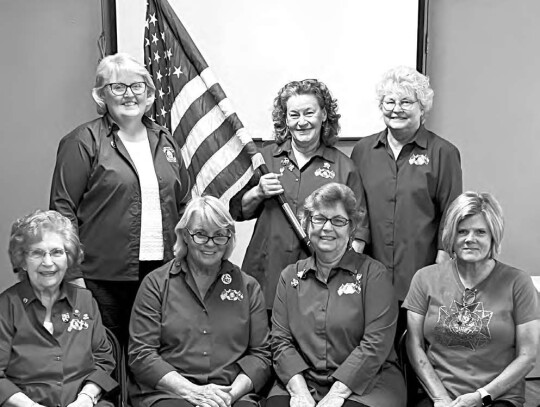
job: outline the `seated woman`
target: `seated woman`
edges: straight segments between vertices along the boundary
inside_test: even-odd
[[[69,219],[54,211],[37,211],[18,220],[13,224],[9,245],[9,255],[15,271],[21,274],[21,281],[0,294],[0,400],[0,404],[6,407],[93,407],[104,393],[116,387],[116,383],[109,375],[115,367],[111,346],[106,336],[97,304],[89,291],[63,281],[66,271],[77,268],[83,257],[83,251],[75,230]]]
[[[536,290],[529,276],[524,272],[495,260],[500,250],[503,233],[503,219],[501,207],[490,193],[465,192],[450,205],[445,221],[442,238],[444,249],[453,256],[451,260],[421,269],[413,278],[410,290],[403,305],[408,311],[408,327],[407,346],[409,358],[427,394],[417,405],[442,407],[451,406],[524,406],[525,375],[534,367],[538,340],[540,334],[538,321],[540,317]]]
[[[405,384],[397,366],[393,344],[397,315],[397,308],[390,275],[382,264],[365,255],[350,249],[359,218],[356,199],[351,189],[339,183],[329,183],[315,190],[305,201],[303,224],[316,254],[284,269],[281,275],[273,308],[271,343],[275,370],[279,379],[267,398],[267,407],[310,407],[316,405],[323,407],[349,406],[396,407],[405,406]]]
[[[206,196],[193,199],[175,229],[177,237],[175,248],[176,259],[149,274],[143,281],[136,298],[130,321],[129,363],[134,379],[130,384],[130,395],[134,407],[160,407],[199,406],[208,407],[249,406],[258,402],[257,392],[264,386],[270,375],[270,354],[266,308],[260,286],[256,281],[227,260],[233,250],[235,242],[234,222],[224,205],[217,198]]]

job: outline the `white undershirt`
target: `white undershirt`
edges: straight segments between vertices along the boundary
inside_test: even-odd
[[[159,187],[155,171],[148,139],[146,138],[140,141],[130,141],[122,140],[138,172],[141,191],[141,198],[142,204],[139,260],[144,261],[163,260],[164,256],[162,220],[159,191]]]
[[[52,335],[54,331],[54,327],[52,322],[50,321],[45,321],[44,320],[43,325],[47,331],[49,331]]]

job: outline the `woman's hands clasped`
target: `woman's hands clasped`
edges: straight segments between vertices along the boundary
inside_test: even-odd
[[[309,392],[305,394],[295,395],[291,395],[290,403],[290,407],[313,407],[317,404]]]
[[[232,397],[230,393],[232,388],[231,386],[226,386],[211,384],[199,386],[195,385],[190,388],[183,397],[185,399],[196,407],[230,407],[232,402]]]

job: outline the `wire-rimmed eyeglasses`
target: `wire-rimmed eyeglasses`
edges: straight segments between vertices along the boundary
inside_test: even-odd
[[[31,250],[27,250],[26,253],[30,259],[38,261],[41,261],[48,253],[52,259],[56,259],[60,258],[64,256],[66,252],[65,249],[61,248],[56,248],[49,250],[35,249]]]
[[[208,236],[200,232],[193,233],[186,229],[191,237],[194,243],[201,245],[206,244],[211,239],[215,245],[222,246],[227,244],[232,236],[230,235],[224,235]]]
[[[136,82],[129,85],[122,83],[112,83],[105,85],[110,87],[112,93],[117,96],[122,96],[126,93],[128,88],[129,88],[134,95],[139,95],[143,94],[146,90],[147,86],[145,82]]]
[[[412,100],[404,100],[400,101],[390,100],[382,100],[382,105],[385,110],[390,111],[394,110],[396,106],[400,106],[401,109],[405,111],[409,111],[413,108],[414,104],[418,102],[418,100],[410,101]]]

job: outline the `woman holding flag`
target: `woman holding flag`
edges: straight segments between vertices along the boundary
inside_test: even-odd
[[[271,308],[280,274],[285,267],[308,255],[282,211],[278,202],[273,197],[283,194],[289,203],[294,214],[301,214],[305,198],[319,187],[330,182],[337,182],[349,186],[354,192],[359,203],[360,221],[351,246],[360,253],[369,237],[362,186],[354,164],[347,156],[334,147],[340,129],[337,103],[324,83],[314,79],[289,82],[279,92],[274,101],[273,119],[274,125],[275,143],[264,147],[261,151],[270,172],[264,175],[258,173],[243,190],[230,201],[230,212],[236,220],[258,219],[241,269],[255,277],[262,286],[267,306]]]

